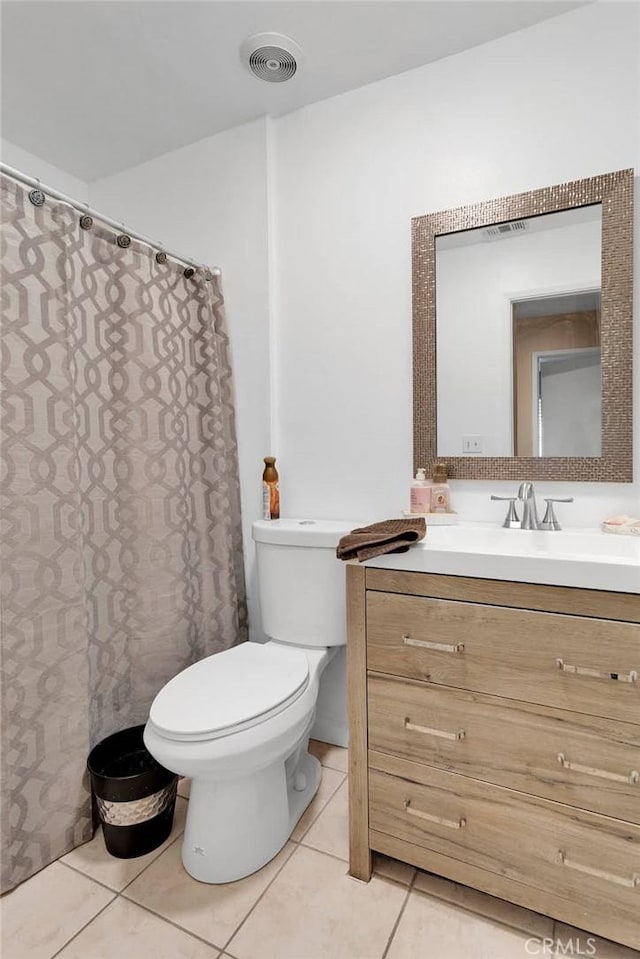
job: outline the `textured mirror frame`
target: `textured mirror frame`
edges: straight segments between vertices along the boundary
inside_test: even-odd
[[[632,482],[632,407],[633,169],[628,169],[477,204],[412,218],[413,372],[414,420],[414,472],[419,467],[430,469],[436,460],[446,462],[449,478],[484,480],[542,480],[604,482]],[[435,236],[602,203],[602,295],[601,318],[602,396],[602,455],[598,457],[442,457],[437,455],[436,277]]]

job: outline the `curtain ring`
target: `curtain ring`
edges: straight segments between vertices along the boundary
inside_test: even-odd
[[[39,189],[34,189],[29,192],[28,197],[30,201],[34,206],[39,207],[43,206],[45,202],[45,194]]]
[[[213,273],[208,268],[204,270],[203,276],[206,281],[211,281],[213,278]]]
[[[188,267],[184,269],[184,273],[183,274],[185,278],[189,279],[193,277],[195,273],[195,271],[192,267]]]
[[[131,237],[124,233],[117,235],[116,242],[119,247],[125,249],[131,246]]]
[[[80,227],[84,230],[89,230],[93,225],[94,219],[88,214],[83,214],[80,218]]]
[[[157,264],[164,264],[167,260],[167,253],[161,250],[156,253],[155,257]]]

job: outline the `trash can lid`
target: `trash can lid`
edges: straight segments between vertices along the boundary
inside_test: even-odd
[[[150,721],[166,738],[197,740],[216,738],[246,728],[283,710],[300,696],[308,684],[308,659],[302,650],[276,645],[247,642],[241,645],[209,657],[187,668],[172,679],[156,696],[150,709]]]

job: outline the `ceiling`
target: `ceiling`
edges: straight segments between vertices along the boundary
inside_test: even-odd
[[[299,0],[292,2],[137,0],[2,2],[2,136],[83,180],[91,181],[266,114],[278,116],[297,108],[465,50],[575,8],[582,3],[541,0],[414,2],[410,0]],[[268,84],[253,77],[240,61],[239,46],[248,35],[261,31],[275,31],[292,36],[304,50],[304,63],[294,78],[285,84]]]

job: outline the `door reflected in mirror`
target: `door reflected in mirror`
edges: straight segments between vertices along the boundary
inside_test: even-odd
[[[592,205],[436,236],[437,456],[532,457],[600,457],[602,447],[602,398],[600,345],[602,230],[602,204]]]
[[[601,456],[602,392],[600,330],[600,291],[592,291],[557,297],[547,297],[513,302],[513,400],[514,452],[516,456]]]

